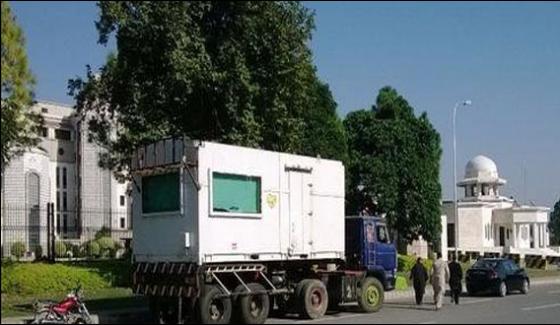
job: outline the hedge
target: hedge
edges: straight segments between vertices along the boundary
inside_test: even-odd
[[[399,253],[398,258],[398,271],[407,273],[411,271],[412,268],[416,262],[417,258],[416,256],[404,255],[400,255]],[[429,272],[431,269],[433,264],[433,260],[427,259],[421,259],[423,260],[423,264]]]

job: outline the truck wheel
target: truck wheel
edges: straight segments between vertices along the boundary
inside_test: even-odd
[[[384,299],[384,291],[383,287],[381,283],[377,278],[372,277],[368,277],[363,280],[360,287],[357,290],[357,297],[358,303],[362,311],[369,313],[376,312],[380,310],[382,306]]]
[[[217,286],[209,286],[200,298],[199,303],[200,321],[204,324],[227,324],[230,322],[232,313],[232,303],[230,297],[219,297],[224,294]]]
[[[321,317],[326,313],[328,306],[328,295],[326,287],[321,281],[313,279],[301,280],[296,289],[297,300],[300,304],[300,315],[305,318],[312,319],[316,319]]]
[[[270,308],[270,300],[265,288],[261,284],[255,283],[251,283],[247,285],[254,294],[251,294],[240,296],[237,301],[239,309],[239,322],[246,324],[263,324],[266,320],[269,314]]]

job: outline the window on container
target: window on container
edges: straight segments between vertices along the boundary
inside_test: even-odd
[[[213,172],[212,188],[213,212],[237,213],[252,214],[261,214],[261,177],[230,174]]]
[[[142,207],[143,213],[149,213],[172,212],[180,210],[180,178],[178,170],[177,172],[142,177]]]
[[[71,131],[62,129],[56,129],[55,132],[55,138],[61,140],[65,140],[70,141],[71,139]]]

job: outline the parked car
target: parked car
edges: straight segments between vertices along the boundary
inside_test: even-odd
[[[474,295],[478,293],[494,293],[500,297],[504,297],[509,293],[515,291],[519,291],[524,294],[528,293],[530,285],[530,280],[525,270],[519,267],[516,263],[509,259],[501,258],[481,258],[466,272],[466,282],[467,290],[469,295]]]

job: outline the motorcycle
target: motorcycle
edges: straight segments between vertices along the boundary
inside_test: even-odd
[[[83,301],[83,296],[81,286],[78,286],[69,293],[66,298],[59,302],[35,302],[35,316],[31,323],[32,324],[91,324],[92,322],[89,312]]]

